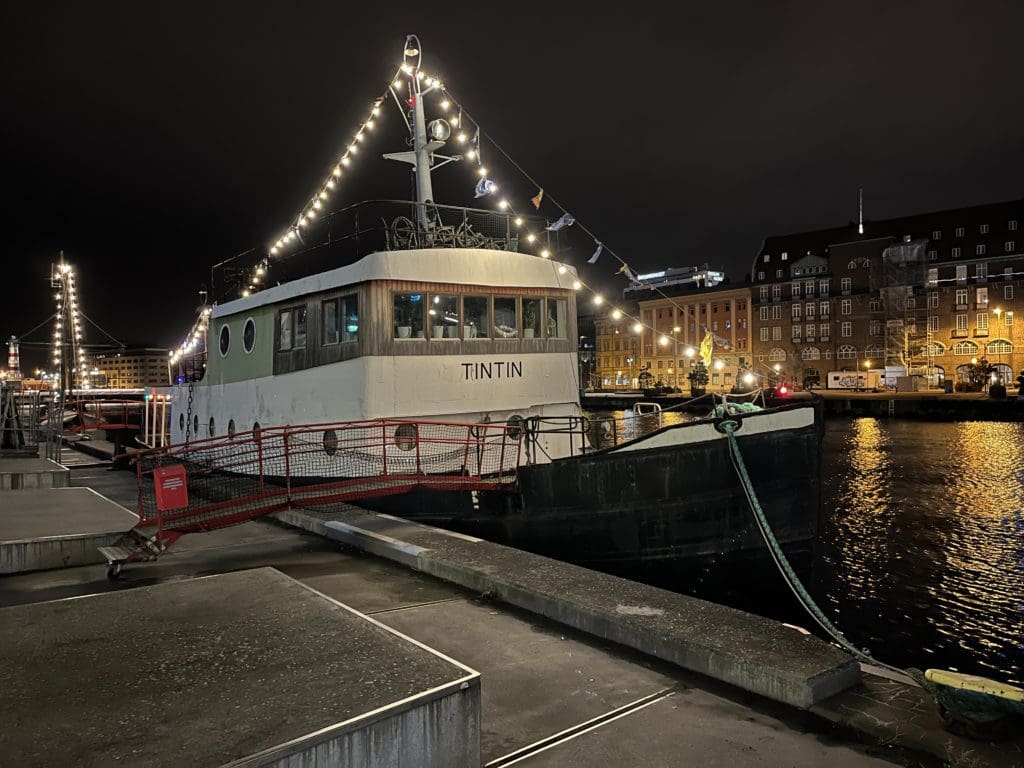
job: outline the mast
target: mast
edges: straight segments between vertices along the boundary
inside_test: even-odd
[[[428,80],[427,88],[423,87],[424,76],[421,71],[422,53],[417,35],[409,35],[406,40],[403,57],[402,73],[391,86],[391,92],[402,111],[410,132],[412,151],[385,154],[383,158],[413,164],[416,182],[417,221],[425,229],[430,229],[433,223],[428,213],[428,204],[433,202],[431,169],[435,161],[435,152],[445,146],[445,141],[450,135],[450,126],[444,119],[438,119],[426,124],[423,97],[441,86],[439,82]],[[407,96],[404,104],[399,92],[403,74],[407,85]],[[411,107],[411,122],[405,115],[407,107]],[[441,157],[448,163],[456,158]]]

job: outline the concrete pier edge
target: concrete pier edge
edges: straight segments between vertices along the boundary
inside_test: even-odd
[[[450,536],[446,531],[357,510],[347,520],[325,519],[295,508],[276,514],[281,521],[402,564],[410,568],[481,593],[492,595],[507,603],[571,627],[673,663],[681,667],[798,708],[807,709],[858,683],[861,668],[852,657],[812,636],[802,635],[767,619],[492,543]],[[627,588],[633,601],[644,605],[647,613],[619,613],[584,596],[607,591],[613,583]],[[712,631],[701,634],[681,631],[668,620],[674,609],[697,609],[701,615],[692,617],[695,623],[709,624]],[[517,573],[534,573],[542,568],[554,571],[562,579],[549,590],[515,577]],[[419,534],[451,546],[423,546],[370,528],[376,525]],[[459,547],[484,548],[489,556],[486,568],[459,554]],[[762,651],[761,646],[784,646],[787,653],[777,654]],[[733,647],[725,647],[722,640],[731,633],[737,639]],[[500,561],[513,557],[516,568],[501,568]],[[571,579],[584,586],[574,594],[568,584]],[[748,637],[763,631],[763,637]]]
[[[440,529],[358,509],[336,515],[327,515],[312,510],[292,509],[274,515],[281,523],[307,531],[404,566],[494,597],[527,611],[664,660],[722,682],[804,710],[871,743],[925,754],[951,764],[968,757],[979,765],[1022,766],[1013,756],[1021,757],[1021,746],[1014,741],[1006,748],[999,743],[970,741],[942,730],[931,695],[909,679],[904,680],[887,671],[861,665],[841,651],[815,638],[808,638],[846,659],[831,669],[805,681],[801,694],[784,688],[769,690],[747,684],[736,675],[751,671],[747,668],[722,666],[713,656],[682,653],[672,647],[671,638],[636,628],[615,632],[601,616],[565,609],[572,596],[559,600],[521,588],[500,576],[488,561],[475,567],[449,559],[430,546],[413,543],[404,538],[429,539],[472,545],[474,539]],[[513,550],[517,558],[549,560],[530,553]],[[656,588],[621,580],[643,591],[662,592]],[[488,548],[510,549],[490,542],[478,542]],[[585,570],[576,566],[558,563],[559,568]],[[613,624],[625,625],[624,616],[616,616]],[[391,528],[397,535],[382,532]]]

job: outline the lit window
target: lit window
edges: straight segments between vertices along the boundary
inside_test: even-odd
[[[774,326],[772,329],[772,339],[777,341],[781,339],[781,326]]]
[[[1008,230],[1011,231],[1016,231],[1018,227],[1018,222],[1014,219],[1007,222]]]
[[[989,232],[989,225],[987,224],[982,224],[979,226],[979,230],[980,234],[988,234]]]
[[[933,249],[927,252],[929,260],[937,260],[937,251]]]
[[[976,313],[976,328],[979,330],[988,330],[988,315],[987,311],[982,313]]]
[[[955,236],[958,238],[962,238],[964,235],[965,231],[964,227],[956,227],[955,230]]]
[[[415,294],[395,294],[393,305],[393,338],[400,339],[424,339],[424,295],[420,293]]]
[[[1003,291],[1005,300],[1012,300],[1013,298],[1014,289],[1013,285],[1004,285]],[[1012,316],[1012,312],[1006,314],[1007,320]]]
[[[857,356],[856,348],[850,345],[841,345],[836,352],[836,359],[855,359]]]
[[[763,262],[767,264],[770,260],[770,254],[765,253],[763,256]]]
[[[788,258],[788,253],[786,252],[782,252],[780,257],[782,261],[786,261]]]
[[[759,319],[763,321],[768,320],[768,306],[761,306],[759,309]]]
[[[942,234],[941,230],[934,230],[932,233],[931,239],[934,240],[939,240],[942,238]]]
[[[841,315],[848,315],[852,314],[852,301],[849,299],[843,299],[841,302]]]
[[[957,258],[961,256],[961,248],[959,247],[953,247],[951,250],[951,254],[953,258]]]
[[[929,331],[936,332],[939,330],[939,316],[929,316],[928,321],[928,327]]]
[[[988,264],[984,262],[976,264],[976,272],[975,277],[978,279],[983,279],[987,278],[988,272]]]
[[[841,278],[841,292],[847,293],[851,291],[852,287],[852,279],[848,277]]]
[[[1015,241],[1010,240],[1004,243],[1004,248],[1005,252],[1010,253],[1015,250]]]
[[[852,322],[846,321],[841,323],[841,337],[852,337]]]
[[[547,299],[547,334],[548,338],[558,338],[563,339],[567,338],[567,302],[563,299]]]
[[[984,255],[986,252],[986,244],[977,244],[975,250],[976,255]]]

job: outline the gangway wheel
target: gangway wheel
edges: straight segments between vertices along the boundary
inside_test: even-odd
[[[109,563],[107,567],[106,573],[107,579],[116,580],[121,576],[123,569],[123,562],[119,561]]]

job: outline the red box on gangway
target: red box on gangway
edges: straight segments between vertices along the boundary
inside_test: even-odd
[[[154,477],[157,507],[159,511],[169,511],[189,506],[185,467],[180,465],[166,466],[154,469]]]

